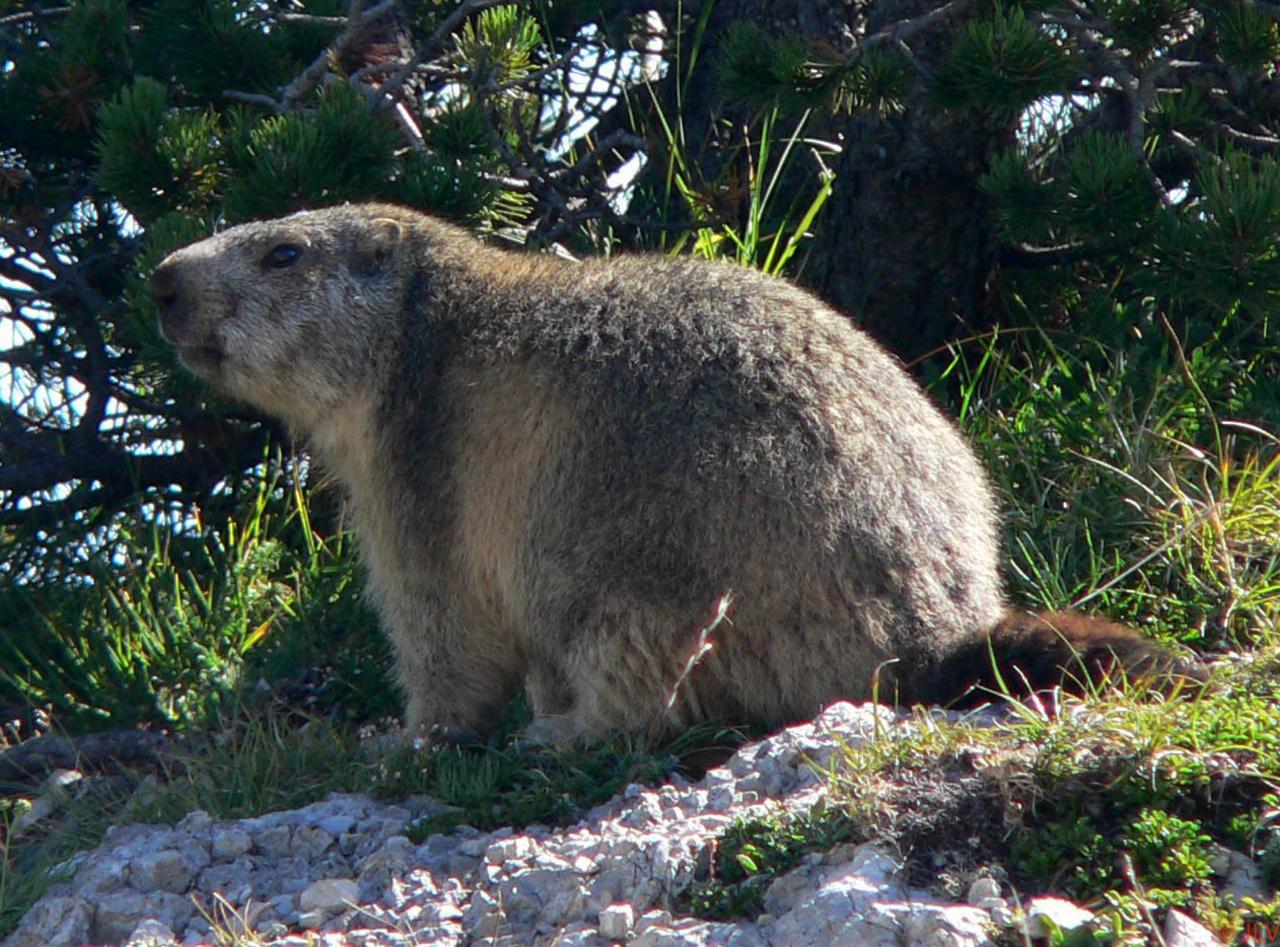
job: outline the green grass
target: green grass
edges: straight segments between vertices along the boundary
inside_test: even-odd
[[[1280,774],[1280,659],[1273,653],[1249,666],[1220,668],[1205,690],[1163,701],[1137,687],[1115,690],[1049,718],[1028,709],[1014,723],[993,729],[932,725],[918,737],[879,740],[870,747],[850,750],[831,773],[832,800],[862,824],[861,838],[879,838],[922,860],[921,878],[938,872],[932,860],[941,852],[965,850],[975,832],[974,812],[983,812],[996,831],[982,831],[982,849],[968,853],[970,871],[996,863],[1024,897],[1050,890],[1108,911],[1112,921],[1121,920],[1137,895],[1154,910],[1178,906],[1221,933],[1237,932],[1268,909],[1224,901],[1213,886],[1210,865],[1215,843],[1255,856],[1264,868],[1265,882],[1276,889],[1275,852],[1280,843],[1276,790]],[[964,789],[953,819],[931,812],[927,827],[914,822],[936,776]]]
[[[1214,651],[1275,642],[1280,616],[1280,445],[1276,432],[1223,415],[1213,407],[1233,400],[1212,380],[1230,351],[1200,351],[1205,379],[1195,375],[1177,346],[1160,356],[1111,348],[1067,335],[1033,330],[984,338],[959,347],[935,380],[934,390],[948,398],[991,473],[1002,505],[1008,578],[1014,594],[1029,607],[1078,607],[1103,612],[1163,639]],[[1266,376],[1236,378],[1236,401],[1245,385],[1271,385]]]
[[[348,537],[340,532],[324,538],[315,531],[299,488],[271,474],[247,485],[229,499],[241,512],[210,530],[190,515],[175,529],[153,521],[131,528],[122,520],[109,558],[98,557],[75,585],[11,584],[0,593],[0,704],[44,709],[60,727],[77,731],[142,724],[184,730],[208,726],[233,702],[243,679],[283,681],[321,662],[330,684],[330,701],[353,705],[353,717],[395,713],[394,693],[385,676],[389,662],[372,613],[361,601],[359,575]]]
[[[683,89],[702,51],[701,42],[711,7],[704,7],[689,37],[677,33],[675,110],[666,110],[651,87],[644,86],[645,103],[633,103],[628,113],[637,132],[653,145],[651,152],[662,172],[641,177],[634,204],[647,208],[656,221],[654,251],[673,256],[688,254],[705,259],[722,259],[775,276],[795,276],[802,270],[816,224],[835,186],[835,172],[830,168],[841,147],[805,136],[811,113],[794,118],[778,105],[762,108],[732,141],[731,150],[718,165],[717,177],[707,180],[701,163],[689,148],[681,104]]]
[[[630,784],[653,785],[676,770],[696,774],[708,757],[724,757],[748,738],[743,731],[709,725],[690,730],[674,739],[656,742],[619,735],[587,747],[538,747],[521,745],[513,732],[482,747],[444,747],[431,751],[424,761],[420,754],[393,756],[387,766],[393,776],[383,785],[395,795],[410,790],[426,793],[457,809],[413,824],[409,836],[416,840],[465,824],[487,831],[503,826],[566,825],[581,819],[589,808],[608,801]]]

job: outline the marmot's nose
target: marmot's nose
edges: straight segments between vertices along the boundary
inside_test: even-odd
[[[159,325],[162,336],[175,343],[189,322],[190,309],[177,263],[171,260],[163,263],[153,273],[150,283],[150,292],[157,306],[159,317]]]

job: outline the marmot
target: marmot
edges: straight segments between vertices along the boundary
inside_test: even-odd
[[[373,599],[391,636],[410,728],[433,727],[456,739],[484,732],[523,685],[538,729],[554,739],[594,737],[611,730],[669,729],[712,718],[774,726],[809,718],[834,699],[943,702],[992,677],[993,653],[1009,686],[1037,686],[1120,662],[1131,674],[1170,668],[1167,656],[1129,629],[1076,615],[1020,616],[1008,610],[999,573],[995,504],[983,470],[965,440],[891,356],[834,310],[787,282],[724,263],[640,256],[580,262],[491,248],[457,227],[400,207],[372,204],[330,208],[234,227],[170,255],[152,277],[162,332],[192,370],[226,392],[288,422],[347,487]]]

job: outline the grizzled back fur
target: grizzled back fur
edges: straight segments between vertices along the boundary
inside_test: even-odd
[[[411,726],[437,726],[456,736],[486,729],[514,690],[527,690],[540,730],[553,737],[592,736],[613,728],[652,729],[715,717],[779,724],[808,717],[837,698],[946,699],[989,669],[988,633],[1018,642],[1011,653],[1034,670],[1037,684],[1061,678],[1075,635],[1117,645],[1122,658],[1164,666],[1143,639],[1115,626],[1092,636],[1083,618],[1060,635],[1011,631],[998,573],[995,508],[984,474],[964,440],[890,356],[841,316],[793,285],[726,264],[642,257],[580,263],[489,248],[452,226],[400,208],[366,204],[311,212],[231,229],[172,255],[153,277],[163,330],[192,369],[229,393],[280,416],[305,436],[348,487],[373,596],[393,641]],[[706,631],[727,600],[727,618]]]

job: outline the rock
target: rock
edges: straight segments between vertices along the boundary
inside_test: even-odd
[[[1054,929],[1067,933],[1092,921],[1094,916],[1091,912],[1063,899],[1045,896],[1031,899],[1027,904],[1025,910],[1027,935],[1032,938],[1049,938]]]
[[[148,916],[145,894],[138,891],[121,890],[102,897],[96,905],[93,923],[93,940],[111,943],[119,943],[129,937],[138,924]]]
[[[908,903],[899,916],[904,938],[908,943],[926,945],[930,947],[993,947],[993,942],[988,935],[989,915],[981,909],[964,905],[931,904],[916,904]]]
[[[167,947],[178,944],[178,940],[170,927],[160,920],[153,918],[147,918],[140,922],[129,937],[126,943],[126,947]]]
[[[342,833],[338,838],[338,843],[339,851],[343,854],[349,856],[355,855],[363,849],[369,837],[363,833],[355,832]]]
[[[210,925],[202,916],[193,920],[184,933],[183,944],[201,944],[201,941],[209,941],[213,939]]]
[[[254,849],[260,854],[270,858],[280,858],[289,854],[291,845],[292,833],[290,826],[283,824],[276,824],[257,833],[254,840]]]
[[[318,859],[322,855],[335,843],[334,837],[319,827],[313,826],[301,826],[295,832],[291,841],[291,850],[293,854],[312,860]]]
[[[329,916],[328,912],[316,910],[302,912],[298,917],[297,925],[307,930],[318,930],[325,922]]]
[[[99,898],[93,920],[91,941],[114,944],[124,942],[141,923],[149,919],[159,921],[171,930],[184,930],[195,909],[188,896],[160,891],[144,894],[126,888]]]
[[[1200,923],[1175,909],[1169,909],[1165,921],[1163,934],[1166,947],[1221,947],[1222,942]]]
[[[335,838],[351,832],[356,824],[356,819],[349,815],[338,814],[321,819],[317,822],[316,826]]]
[[[21,836],[56,813],[61,807],[60,801],[49,795],[43,795],[30,800],[26,807],[21,809],[12,823],[11,832],[14,837]]]
[[[88,901],[76,896],[46,895],[24,915],[17,927],[4,942],[5,947],[46,947],[53,944],[85,944],[89,942],[93,909]]]
[[[1264,903],[1269,899],[1265,886],[1261,883],[1261,875],[1258,863],[1241,852],[1223,848],[1226,858],[1226,865],[1223,874],[1225,879],[1222,888],[1222,893],[1231,896],[1237,905],[1242,903],[1243,898],[1248,897]]]
[[[813,911],[812,900],[820,897],[821,902],[816,909],[844,911],[843,899],[852,895],[895,887],[899,864],[876,844],[866,844],[857,847],[851,860],[844,865],[830,866],[806,866],[782,876],[770,884],[763,901],[765,910],[771,915],[781,918],[798,909]],[[850,911],[854,902],[850,901]]]
[[[251,878],[254,866],[252,860],[246,857],[240,857],[234,861],[210,865],[198,874],[195,887],[200,893],[212,895],[216,891],[225,896],[235,897],[234,893],[248,888],[252,890]]]
[[[61,810],[72,794],[68,791],[83,780],[83,775],[80,771],[72,769],[54,769],[42,782],[35,797],[27,802],[26,808],[20,810],[8,828],[8,834],[14,838],[23,835]]]
[[[131,863],[128,875],[128,884],[139,891],[153,891],[157,890],[178,893],[187,892],[196,873],[189,856],[180,851],[169,849],[138,856]]]
[[[82,782],[84,775],[81,771],[74,769],[66,769],[60,768],[52,770],[42,784],[41,792],[65,797],[68,789]]]
[[[672,921],[672,916],[669,911],[657,909],[643,913],[635,923],[635,928],[637,932],[643,932],[651,927],[669,927]]]
[[[250,851],[253,846],[253,840],[249,833],[235,827],[224,827],[213,830],[211,841],[211,853],[214,858],[231,861]]]
[[[989,877],[983,877],[975,880],[968,889],[966,900],[971,903],[979,904],[985,900],[1001,898],[1001,886],[999,882]]]
[[[202,810],[197,810],[190,813],[181,820],[176,827],[178,831],[194,836],[202,836],[208,833],[213,823],[212,817],[206,812]]]
[[[362,899],[374,899],[380,897],[390,886],[393,879],[409,870],[410,866],[406,857],[379,848],[357,864],[357,881]]]
[[[635,913],[630,904],[621,903],[608,906],[598,913],[598,927],[600,935],[613,940],[625,940],[630,934],[635,922]]]
[[[711,925],[691,919],[674,925],[670,923],[651,925],[629,942],[632,947],[704,947],[708,943],[707,932]]]
[[[382,844],[382,850],[394,856],[407,859],[411,858],[416,847],[406,836],[397,834],[387,837]]]
[[[1018,915],[1005,899],[985,899],[977,905],[989,913],[992,921],[998,928],[1005,929],[1014,927],[1018,921]]]
[[[1230,872],[1232,850],[1223,845],[1212,843],[1208,846],[1210,869],[1213,874],[1220,878],[1225,878]]]
[[[494,865],[502,865],[509,861],[516,861],[528,859],[534,850],[534,840],[524,836],[514,836],[496,842],[488,847],[484,852],[484,857],[487,863]]]
[[[318,911],[330,914],[338,913],[357,903],[359,896],[359,887],[354,880],[347,878],[329,878],[315,881],[303,890],[298,900],[300,910],[305,913]]]

